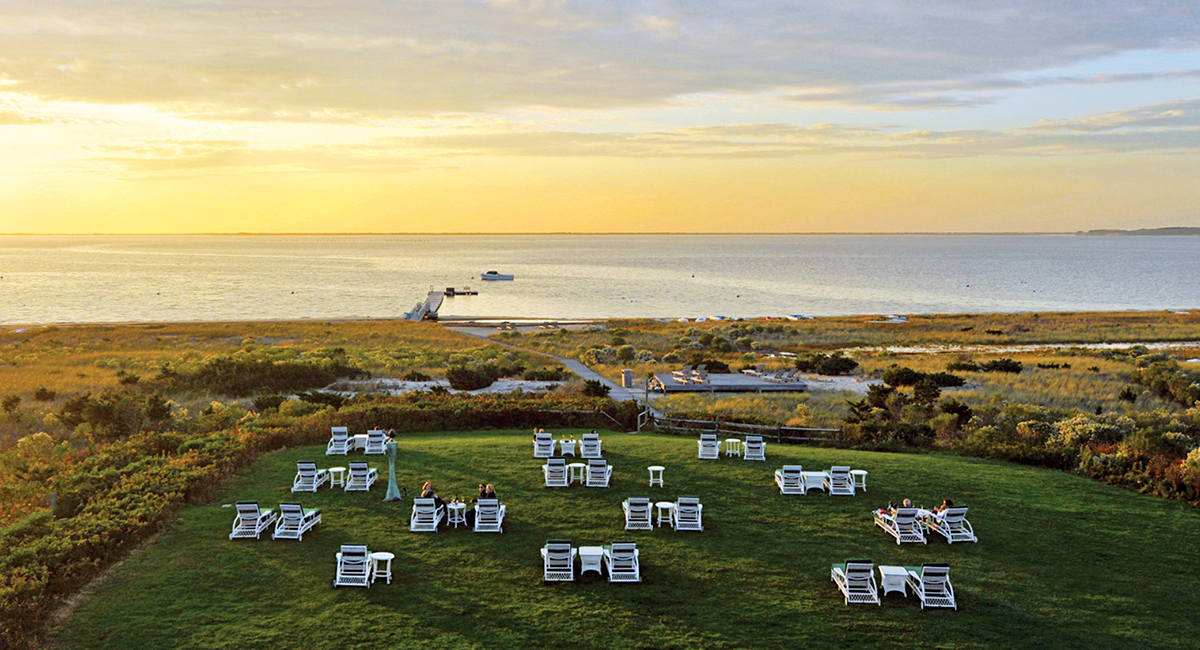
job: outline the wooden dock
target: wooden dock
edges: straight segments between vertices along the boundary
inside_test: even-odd
[[[806,384],[800,381],[782,382],[772,382],[760,377],[740,373],[708,374],[707,379],[703,384],[691,381],[685,383],[676,380],[673,374],[669,373],[656,373],[651,382],[651,390],[669,394],[691,392],[751,392],[755,393],[774,392],[803,392],[807,390]]]

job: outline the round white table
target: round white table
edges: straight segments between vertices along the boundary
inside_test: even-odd
[[[735,455],[740,457],[742,454],[742,440],[735,438],[730,438],[725,440],[725,452],[727,456],[733,456]]]
[[[346,467],[332,467],[328,469],[330,480],[330,485],[331,489],[334,487],[344,487],[345,481],[345,475]]]
[[[868,473],[866,470],[860,470],[857,469],[849,471],[855,487],[860,488],[864,491],[866,491],[866,477]]]
[[[393,553],[387,552],[371,552],[368,557],[371,563],[371,581],[373,582],[381,578],[385,579],[387,584],[390,584],[392,577],[390,566],[392,561],[395,557]]]
[[[446,505],[448,516],[448,523],[452,525],[456,528],[461,524],[466,524],[465,517],[466,503],[447,503]]]
[[[672,513],[675,507],[675,502],[661,501],[654,504],[658,510],[658,526],[661,528],[664,524],[671,525]]]
[[[662,474],[666,467],[654,465],[656,466],[649,466],[648,469],[650,476],[649,485],[653,486],[657,483],[658,487],[663,487],[663,478]]]
[[[569,476],[568,482],[583,482],[586,475],[587,465],[583,463],[572,463],[567,465]]]

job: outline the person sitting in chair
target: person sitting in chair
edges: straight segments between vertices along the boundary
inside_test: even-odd
[[[468,527],[473,529],[475,521],[475,508],[473,504],[465,513],[465,520]],[[478,497],[471,499],[471,504],[477,503],[479,498],[491,498],[487,496],[487,485],[480,483],[478,486]]]

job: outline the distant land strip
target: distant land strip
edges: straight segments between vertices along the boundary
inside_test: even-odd
[[[1162,228],[1140,229],[1133,230],[1107,229],[1090,230],[1079,234],[1089,235],[1108,236],[1168,236],[1191,235],[1200,235],[1200,227],[1166,227]]]

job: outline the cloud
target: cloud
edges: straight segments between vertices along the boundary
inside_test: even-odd
[[[225,119],[319,120],[326,115],[382,117],[455,111],[484,112],[531,106],[584,109],[658,105],[676,96],[706,92],[755,93],[769,88],[843,88],[844,98],[798,93],[796,101],[838,101],[896,109],[978,105],[992,100],[985,87],[920,90],[920,85],[1009,75],[1143,49],[1194,47],[1200,38],[1192,0],[1160,0],[1152,8],[1125,0],[1015,0],[997,5],[937,0],[919,3],[831,0],[797,3],[787,0],[752,0],[736,3],[595,2],[580,0],[451,0],[433,3],[362,1],[333,4],[270,0],[185,4],[140,0],[118,3],[13,0],[0,18],[0,55],[7,77],[20,82],[22,91],[48,100],[105,103],[147,103]],[[902,83],[918,84],[906,93],[887,86]]]

